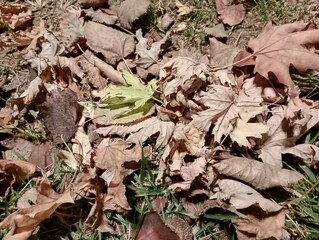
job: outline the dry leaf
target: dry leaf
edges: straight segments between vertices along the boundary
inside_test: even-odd
[[[7,240],[12,239],[27,240],[38,225],[40,223],[45,220],[49,218],[61,204],[66,203],[74,203],[73,199],[70,194],[70,192],[65,192],[62,194],[57,194],[51,189],[55,194],[50,196],[47,200],[43,201],[28,208],[23,209],[19,209],[15,212],[11,214],[3,220],[0,224],[0,229],[6,228],[10,227],[11,229],[4,238]],[[42,193],[40,190],[40,194]]]
[[[226,24],[232,26],[236,25],[240,23],[244,20],[245,16],[245,10],[243,4],[240,4],[232,5],[236,2],[232,0],[215,0],[216,9],[218,14],[220,15],[219,17],[225,25]]]
[[[292,64],[300,73],[304,73],[308,70],[319,70],[319,56],[310,48],[317,46],[319,39],[319,29],[313,29],[312,24],[299,22],[291,23],[279,26],[274,26],[270,21],[265,27],[258,37],[250,41],[248,45],[254,52],[255,60],[256,62],[254,72],[257,72],[267,79],[269,79],[269,72],[271,72],[275,75],[279,82],[293,89],[294,84],[289,73],[289,68]]]
[[[266,163],[262,163],[256,160],[249,159],[240,157],[232,157],[232,158],[224,160],[213,165],[218,171],[221,174],[243,181],[256,188],[262,190],[274,187],[287,187],[292,185],[296,183],[303,178],[303,175],[296,171],[285,169],[278,168],[277,166],[271,165]]]
[[[229,202],[236,209],[243,209],[247,208],[251,206],[255,206],[260,208],[266,212],[276,212],[283,208],[275,202],[271,200],[265,198],[259,193],[255,190],[247,185],[237,181],[229,179],[223,179],[218,182],[218,185],[221,190],[209,198],[211,199],[217,199],[221,203],[225,202]]]
[[[110,135],[116,134],[120,136],[125,136],[130,134],[126,140],[131,143],[141,144],[150,138],[153,134],[160,133],[156,138],[156,147],[159,148],[165,146],[168,142],[173,132],[175,127],[174,123],[169,121],[165,122],[160,120],[155,117],[153,117],[141,122],[133,125],[128,126],[118,125],[113,125],[106,127],[97,128],[96,132],[105,136]]]
[[[164,224],[161,218],[157,213],[152,212],[145,215],[142,225],[137,236],[136,240],[150,240],[148,239],[157,240],[178,240],[180,239],[177,235]]]
[[[141,28],[140,29],[136,31],[136,37],[138,41],[138,43],[136,46],[136,53],[141,57],[135,62],[139,63],[144,64],[144,67],[147,68],[154,63],[156,63],[158,59],[161,48],[161,45],[165,43],[168,37],[167,33],[164,38],[163,38],[159,41],[152,43],[151,47],[149,49],[148,45],[148,41],[147,39],[143,37]]]
[[[77,0],[77,1],[81,6],[86,7],[102,7],[102,6],[107,4],[108,2],[108,0]]]
[[[299,144],[285,149],[280,153],[285,154],[292,154],[305,160],[306,161],[319,161],[319,147],[315,145],[311,144]]]
[[[90,21],[85,24],[84,36],[87,40],[87,45],[93,50],[98,53],[102,53],[105,58],[106,62],[114,66],[119,60],[126,58],[130,54],[134,52],[135,48],[135,42],[133,36],[103,25],[95,22]]]
[[[32,163],[36,165],[43,170],[47,170],[47,169],[53,162],[51,155],[51,146],[49,142],[44,142],[46,143],[42,143],[33,147],[30,155],[28,158],[28,162]]]
[[[1,145],[8,149],[8,150],[5,151],[4,154],[5,159],[16,160],[27,160],[32,152],[33,149],[36,145],[33,143],[22,138],[18,138],[14,139],[8,139],[1,141]]]
[[[121,25],[126,28],[131,29],[132,23],[136,20],[141,16],[146,13],[148,8],[150,5],[150,1],[148,0],[124,0],[119,7],[115,8],[118,14],[118,18]]]
[[[282,210],[277,213],[268,213],[264,214],[260,213],[259,214],[255,212],[251,214],[245,214],[246,218],[241,218],[233,220],[232,221],[236,229],[238,240],[257,239],[270,239],[274,238],[280,240],[278,239],[283,239],[283,230],[285,223],[285,212],[286,211]]]

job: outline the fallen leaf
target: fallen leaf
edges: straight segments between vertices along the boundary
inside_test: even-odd
[[[166,239],[173,240],[179,240],[180,238],[171,230],[164,224],[161,218],[157,213],[151,212],[152,213],[147,213],[145,216],[141,227],[136,238],[136,240],[150,240],[148,239],[157,240],[168,240]]]
[[[285,223],[285,210],[282,210],[276,213],[258,213],[254,212],[254,213],[245,215],[246,218],[239,218],[232,221],[236,229],[238,240],[257,239],[269,239],[273,238],[278,239],[283,239],[283,230]]]
[[[234,4],[239,1],[229,0],[215,0],[216,9],[218,14],[220,15],[219,17],[222,21],[222,22],[231,26],[237,25],[243,21],[245,17],[245,10],[243,4]]]
[[[46,143],[42,143],[33,147],[30,155],[28,158],[28,162],[32,163],[36,165],[43,170],[47,170],[47,168],[51,166],[53,162],[51,155],[51,147],[49,142],[44,142]]]
[[[191,240],[193,239],[193,235],[192,228],[188,222],[181,217],[180,217],[175,214],[170,218],[165,220],[165,225],[175,232],[178,237],[178,239],[183,240]]]
[[[265,163],[262,163],[256,160],[249,159],[241,157],[233,157],[228,159],[224,160],[213,165],[217,169],[219,173],[239,180],[247,183],[257,189],[261,189],[262,190],[274,187],[287,187],[292,185],[296,183],[303,178],[303,175],[296,171],[285,169],[279,168],[276,166]]]
[[[107,14],[107,13],[99,9],[95,10],[92,8],[85,10],[86,15],[92,18],[92,21],[105,24],[108,25],[112,25],[116,23],[118,19],[118,17],[114,15]]]
[[[157,83],[156,79],[149,81],[147,85],[143,84],[140,79],[136,76],[126,71],[123,72],[123,78],[125,79],[127,86],[109,85],[99,92],[93,91],[92,94],[95,97],[100,97],[99,106],[101,108],[106,108],[111,110],[115,110],[117,115],[115,118],[119,118],[127,116],[133,113],[141,112],[146,113],[153,105],[153,95],[157,87]],[[145,109],[146,106],[149,109]]]
[[[130,143],[141,144],[152,137],[152,135],[159,133],[159,134],[156,138],[156,148],[161,148],[167,144],[173,132],[175,127],[174,123],[169,121],[165,122],[160,120],[155,117],[153,117],[141,122],[133,125],[128,126],[118,125],[113,125],[106,127],[97,128],[96,132],[105,136],[116,134],[121,136],[125,136],[129,134],[129,135],[126,141]]]
[[[58,207],[64,203],[74,203],[73,199],[70,194],[70,192],[66,192],[62,194],[59,194],[57,198],[53,199],[50,201],[44,203],[40,203],[24,209],[19,209],[4,219],[0,224],[0,229],[2,229],[10,227],[10,231],[5,235],[4,240],[14,239],[25,240],[29,238],[38,225],[43,221],[49,218],[55,211]]]
[[[104,5],[106,5],[108,1],[106,0],[77,0],[77,1],[81,6],[86,7],[97,7],[95,8],[102,7]]]
[[[32,152],[32,151],[35,146],[35,144],[29,141],[22,138],[14,138],[12,139],[8,139],[1,141],[1,145],[8,149],[8,150],[5,151],[4,154],[5,159],[16,160],[27,160]]]
[[[319,56],[311,50],[312,45],[314,48],[319,41],[319,29],[314,29],[310,23],[296,22],[274,27],[271,21],[265,27],[258,37],[252,40],[247,45],[254,51],[255,61],[256,62],[254,72],[260,74],[267,79],[269,79],[269,73],[272,72],[276,77],[279,82],[293,89],[294,85],[289,72],[290,65],[294,66],[299,73],[304,73],[308,70],[319,70]]]
[[[287,148],[281,151],[282,154],[292,154],[305,160],[306,161],[319,161],[319,147],[315,145],[311,144],[299,144],[288,148]]]
[[[87,40],[87,44],[90,48],[96,52],[102,53],[107,63],[114,65],[120,60],[123,59],[135,51],[135,44],[133,36],[104,25],[90,21],[86,23],[84,31],[84,36]]]
[[[118,14],[118,18],[121,25],[127,29],[131,29],[132,25],[132,23],[136,20],[141,16],[146,13],[148,8],[149,8],[151,2],[148,0],[124,0],[119,7],[115,8]]]
[[[0,26],[4,26],[6,25],[13,29],[20,27],[25,24],[32,19],[32,15],[31,10],[26,5],[18,4],[7,4],[9,5],[4,5],[0,7],[0,15],[1,17],[0,22]]]
[[[211,196],[210,199],[215,199],[222,203],[226,201],[230,203],[235,209],[243,209],[247,208],[251,206],[255,206],[260,208],[266,212],[276,212],[283,208],[274,201],[267,199],[255,190],[249,186],[237,181],[229,179],[223,179],[218,182],[218,184],[220,191]]]
[[[161,45],[165,43],[167,41],[168,35],[169,34],[164,35],[166,36],[160,40],[153,43],[149,49],[148,45],[148,41],[147,39],[143,37],[141,28],[140,29],[136,31],[136,37],[138,41],[138,43],[136,46],[136,53],[141,57],[135,62],[138,63],[144,64],[144,67],[147,68],[154,63],[156,63],[158,59],[161,48]]]

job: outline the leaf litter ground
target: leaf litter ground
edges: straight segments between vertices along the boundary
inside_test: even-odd
[[[261,32],[245,43],[246,48],[236,44],[249,36],[240,37],[253,12],[261,12],[266,5],[261,5],[262,1],[216,1],[211,5],[194,1],[168,1],[128,0],[122,1],[81,0],[72,2],[28,1],[24,3],[1,1],[0,42],[3,58],[0,68],[1,107],[0,111],[1,153],[1,236],[5,239],[47,239],[48,233],[55,239],[208,239],[273,239],[315,239],[318,213],[311,200],[316,201],[316,173],[319,150],[315,137],[319,116],[318,100],[308,98],[296,82],[316,75],[318,68],[318,28],[316,24],[316,7],[312,1],[304,1],[308,10],[313,10],[302,23],[295,21],[285,24],[267,23]],[[194,41],[186,40],[194,23],[203,30],[206,38]],[[196,14],[214,10],[210,20]],[[16,69],[9,68],[11,60],[20,57]],[[282,1],[300,7],[300,1]],[[193,29],[191,40],[201,35]],[[311,95],[317,89],[314,83]],[[238,36],[235,42],[230,39]]]

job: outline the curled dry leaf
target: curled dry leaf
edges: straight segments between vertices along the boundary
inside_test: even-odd
[[[122,2],[120,6],[115,8],[118,14],[118,18],[121,25],[127,29],[131,29],[131,24],[141,16],[146,13],[148,8],[149,8],[151,2],[148,0],[126,0]]]
[[[218,184],[220,191],[211,196],[211,199],[217,199],[221,205],[225,201],[230,203],[237,210],[241,209],[245,209],[251,206],[255,206],[260,208],[266,212],[275,212],[279,211],[282,207],[275,202],[271,200],[265,198],[259,193],[255,190],[249,186],[237,181],[229,179],[223,179],[218,182]]]
[[[218,171],[221,174],[240,180],[249,184],[257,189],[266,189],[274,187],[285,187],[290,186],[296,183],[303,178],[303,175],[296,171],[286,169],[282,169],[276,166],[265,163],[262,163],[256,160],[249,159],[241,157],[232,157],[232,158],[224,160],[213,165]]]
[[[95,22],[90,21],[86,23],[84,31],[84,36],[87,40],[87,45],[93,50],[98,53],[102,53],[105,58],[106,62],[112,65],[114,65],[120,60],[126,57],[130,54],[134,52],[135,48],[135,42],[133,36],[103,25]]]
[[[46,195],[50,192],[50,195],[47,196],[42,196],[45,198],[38,198],[38,203],[28,208],[23,209],[19,209],[15,212],[11,214],[3,220],[0,224],[0,229],[11,228],[4,238],[5,240],[14,239],[25,240],[29,238],[32,234],[32,233],[41,222],[49,218],[61,204],[66,203],[74,203],[73,199],[71,196],[70,192],[67,191],[62,194],[58,194],[55,192],[47,185],[44,190],[41,190],[41,187],[37,189],[40,194],[44,193]]]
[[[25,180],[34,175],[37,169],[37,167],[35,164],[29,163],[25,161],[19,160],[1,160],[0,158],[0,180],[2,184],[1,185],[0,192],[1,196],[7,195],[9,187],[16,182],[21,182]]]
[[[306,161],[319,161],[319,147],[315,145],[311,144],[299,144],[283,150],[282,150],[281,154],[292,154],[305,160]]]

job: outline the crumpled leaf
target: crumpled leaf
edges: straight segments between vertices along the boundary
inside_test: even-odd
[[[90,21],[86,23],[84,31],[84,36],[87,40],[87,44],[90,48],[96,52],[102,53],[104,57],[106,62],[112,65],[114,65],[120,60],[124,58],[134,52],[135,48],[135,42],[133,36],[104,25]]]
[[[229,179],[221,179],[218,183],[220,190],[209,198],[214,199],[222,203],[225,201],[230,203],[236,209],[243,209],[247,208],[251,206],[255,206],[260,208],[266,212],[275,212],[279,211],[282,207],[275,202],[265,198],[259,193],[255,190],[249,186],[237,181]]]
[[[296,171],[285,169],[279,168],[276,166],[250,159],[241,157],[233,157],[214,164],[214,166],[218,171],[221,174],[243,181],[256,188],[262,190],[274,187],[287,187],[292,185],[296,183],[303,178],[303,175]]]
[[[165,146],[168,142],[173,132],[175,127],[174,123],[169,121],[167,122],[159,120],[157,117],[153,117],[136,124],[127,126],[121,125],[113,125],[105,127],[97,128],[96,132],[105,136],[109,135],[116,134],[120,136],[125,136],[129,134],[126,141],[130,143],[142,144],[147,140],[154,134],[159,133],[159,134],[156,138],[156,147],[159,148]]]
[[[285,223],[285,212],[286,211],[282,210],[277,213],[272,213],[264,214],[258,213],[246,214],[245,217],[247,218],[239,218],[232,221],[236,229],[238,240],[257,239],[269,239],[273,238],[278,239],[283,239],[283,230]]]
[[[140,57],[140,59],[138,59],[137,63],[141,63],[144,64],[144,67],[147,68],[152,64],[157,62],[161,48],[161,45],[165,43],[168,37],[167,33],[164,38],[163,38],[159,41],[152,43],[151,47],[149,48],[148,46],[147,39],[143,37],[141,28],[140,29],[136,31],[136,37],[138,41],[138,43],[136,46],[136,52]]]
[[[118,115],[113,118],[119,118],[123,117],[140,112],[147,113],[154,104],[152,99],[154,93],[157,88],[157,82],[155,79],[148,82],[145,86],[138,77],[124,70],[123,76],[128,86],[110,85],[106,86],[104,89],[98,92],[92,92],[92,96],[100,98],[99,108],[106,108],[111,111],[116,111],[116,115]]]
[[[287,148],[281,151],[282,154],[292,154],[305,160],[310,161],[319,161],[319,147],[313,144],[300,144]]]
[[[41,186],[37,190],[42,194],[44,190],[44,195],[38,203],[28,208],[23,209],[19,209],[4,219],[0,224],[0,229],[10,227],[11,229],[4,238],[4,240],[15,239],[23,240],[27,240],[38,225],[40,223],[45,220],[49,218],[61,204],[66,203],[74,203],[73,199],[69,191],[59,194],[49,189],[49,186],[45,187],[46,189],[41,190]],[[49,190],[50,195],[46,196]]]
[[[25,161],[19,160],[6,160],[0,159],[0,179],[1,183],[0,194],[1,196],[5,196],[8,192],[9,188],[16,182],[21,182],[25,180],[34,175],[37,169],[36,165]]]
[[[248,45],[254,52],[255,60],[256,62],[254,72],[257,72],[267,79],[269,79],[268,72],[272,72],[277,78],[279,82],[291,88],[295,85],[293,84],[289,71],[290,64],[294,66],[299,73],[304,73],[308,70],[319,70],[319,55],[312,50],[312,47],[317,47],[319,40],[319,30],[315,29],[313,25],[309,23],[297,22],[287,24],[279,26],[273,26],[272,22],[269,22],[265,27],[258,37],[250,41]]]
[[[141,16],[146,13],[148,8],[150,5],[150,1],[148,0],[124,0],[126,1],[122,2],[120,6],[114,9],[117,11],[120,24],[124,27],[128,29],[131,29],[131,24]]]

